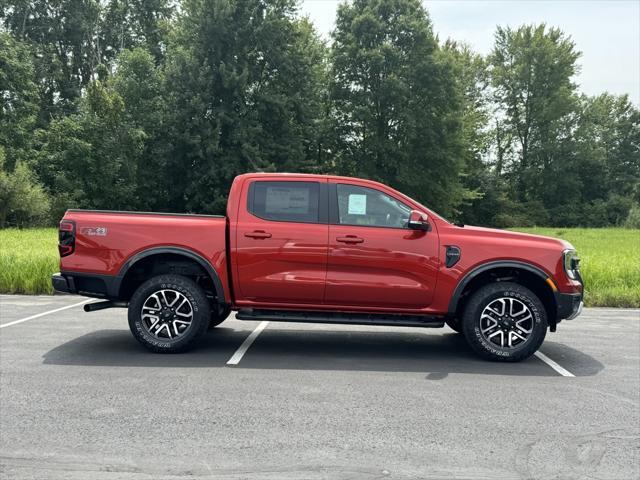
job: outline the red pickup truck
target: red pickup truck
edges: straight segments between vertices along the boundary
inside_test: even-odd
[[[367,180],[334,176],[256,173],[237,176],[230,190],[226,216],[100,211],[68,210],[59,225],[60,272],[52,277],[54,289],[106,300],[84,306],[89,311],[112,307],[128,307],[129,325],[134,337],[153,352],[177,352],[189,348],[205,330],[222,322],[235,309],[237,319],[397,326],[442,327],[446,324],[463,335],[472,349],[487,359],[516,362],[532,355],[562,319],[574,319],[582,309],[583,288],[576,251],[565,241],[540,236],[452,224],[420,203],[385,185]]]

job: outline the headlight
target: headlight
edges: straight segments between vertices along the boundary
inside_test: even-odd
[[[565,271],[570,279],[579,279],[579,264],[580,260],[575,250],[568,249],[563,252],[563,263]]]

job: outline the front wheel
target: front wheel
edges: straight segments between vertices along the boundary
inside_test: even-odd
[[[495,361],[514,362],[523,360],[531,356],[540,346],[544,340],[548,326],[546,311],[540,299],[528,288],[512,282],[498,282],[483,287],[472,295],[466,306],[462,322],[463,332],[468,343],[474,351],[484,358]]]
[[[130,329],[136,339],[151,351],[159,353],[174,353],[186,350],[192,346],[198,338],[206,331],[210,317],[209,303],[202,288],[189,278],[178,275],[167,274],[154,277],[143,283],[135,292],[129,302],[128,317]]]

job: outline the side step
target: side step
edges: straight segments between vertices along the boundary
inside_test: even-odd
[[[342,312],[306,311],[252,309],[239,309],[236,315],[236,319],[245,320],[283,322],[319,323],[340,324],[397,326],[440,328],[444,326],[444,318],[422,315],[378,314]]]

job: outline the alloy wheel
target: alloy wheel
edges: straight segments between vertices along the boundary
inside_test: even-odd
[[[532,313],[528,306],[521,301],[517,299],[509,297],[503,297],[492,301],[483,309],[480,319],[480,332],[484,339],[503,349],[513,349],[523,344],[530,336],[533,331],[534,323],[534,318]]]
[[[146,330],[152,335],[157,338],[167,340],[175,339],[181,337],[188,331],[191,326],[194,312],[191,303],[186,296],[176,290],[168,289],[163,289],[149,295],[143,304],[141,315],[143,324]]]

